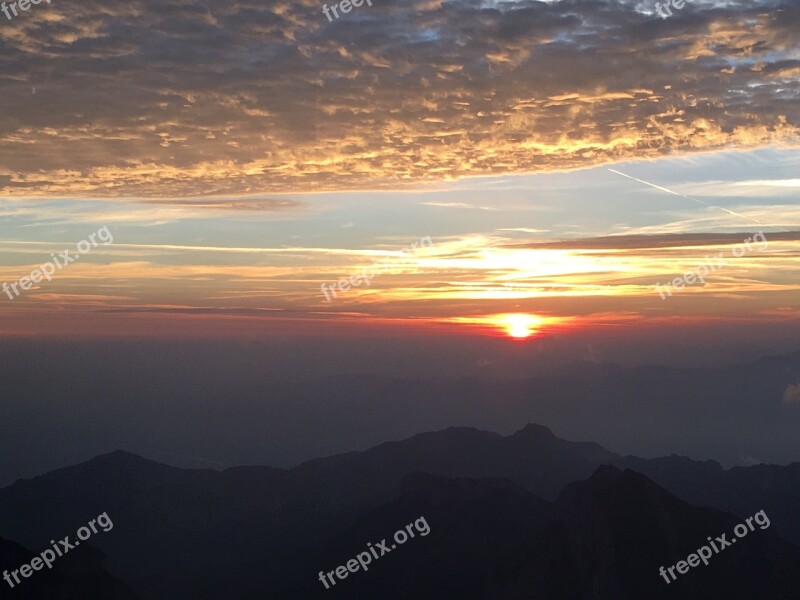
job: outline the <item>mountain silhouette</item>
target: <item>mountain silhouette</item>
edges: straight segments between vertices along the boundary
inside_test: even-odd
[[[748,467],[734,467],[725,471],[716,461],[696,461],[675,455],[656,459],[644,459],[630,456],[613,462],[619,466],[627,467],[644,474],[685,501],[700,506],[711,506],[745,518],[768,507],[767,513],[772,517],[772,525],[778,533],[794,544],[800,546],[800,519],[796,518],[797,508],[800,504],[800,462],[784,466],[776,465],[756,465]]]
[[[106,554],[105,569],[131,586],[141,599],[282,598],[505,598],[757,598],[759,590],[769,590],[770,598],[790,598],[798,583],[799,549],[778,535],[797,526],[788,511],[798,480],[798,467],[747,467],[724,471],[718,464],[675,457],[645,459],[618,456],[596,444],[564,441],[541,425],[529,425],[509,437],[469,428],[451,428],[381,445],[369,450],[313,460],[292,469],[241,466],[220,471],[178,469],[120,451],[0,489],[0,535],[29,548],[45,548],[49,539],[70,534],[104,511],[113,519],[114,529],[93,535],[90,543]],[[738,544],[667,585],[658,570],[684,560],[710,537],[731,532],[734,526],[763,508],[776,526],[754,531]],[[420,517],[427,519],[431,533],[410,540],[364,572],[354,573],[327,590],[319,580],[318,571],[331,571]],[[89,575],[88,583],[104,583],[107,573]],[[1,568],[18,568],[20,561],[2,561]],[[741,491],[738,501],[727,497]]]
[[[17,583],[10,572],[30,563],[37,555],[14,542],[0,538],[0,566],[9,573],[13,588],[4,581],[0,581],[0,599],[47,600],[83,600],[89,598],[96,600],[135,600],[136,596],[127,585],[107,573],[102,566],[103,556],[101,552],[87,544],[75,549],[52,563],[52,570],[43,565],[40,571],[33,571],[28,579],[18,574],[21,583]]]

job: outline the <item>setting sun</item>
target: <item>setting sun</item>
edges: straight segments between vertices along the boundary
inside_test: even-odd
[[[543,319],[534,315],[524,314],[509,314],[507,315],[501,315],[500,321],[509,335],[514,338],[521,339],[526,338],[537,332],[537,327],[543,323]]]
[[[543,316],[526,313],[501,313],[482,316],[448,318],[441,321],[477,326],[481,327],[485,333],[494,336],[498,336],[500,331],[505,336],[520,340],[532,337],[539,337],[557,327],[564,328],[572,319],[561,316]]]

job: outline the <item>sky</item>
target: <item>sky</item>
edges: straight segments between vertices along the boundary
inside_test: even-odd
[[[55,256],[106,227],[111,238],[27,290],[0,294],[0,337],[223,337],[247,335],[339,335],[353,331],[501,336],[516,342],[600,330],[715,326],[733,337],[746,324],[789,333],[798,323],[800,56],[796,41],[800,7],[790,2],[693,2],[664,20],[648,2],[375,1],[329,22],[317,1],[201,3],[193,0],[87,3],[59,0],[0,23],[0,282],[16,284]],[[727,261],[704,279],[665,295],[662,288],[722,253]],[[734,247],[757,235],[760,241],[733,258]]]
[[[322,0],[52,0],[0,20],[0,478],[0,484],[120,448],[174,464],[182,456],[208,464],[290,464],[457,424],[511,432],[533,421],[568,439],[597,441],[616,451],[654,456],[675,452],[737,464],[796,461],[800,346],[800,4],[795,0],[692,0],[663,19],[651,0],[371,0],[329,21]]]

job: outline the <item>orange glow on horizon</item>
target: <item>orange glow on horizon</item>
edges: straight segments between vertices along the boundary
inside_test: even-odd
[[[540,337],[548,333],[557,326],[562,326],[572,319],[565,317],[550,317],[527,313],[503,313],[477,317],[459,317],[446,320],[450,322],[481,326],[489,328],[493,335],[498,335],[498,331],[504,335],[517,340],[521,340]]]

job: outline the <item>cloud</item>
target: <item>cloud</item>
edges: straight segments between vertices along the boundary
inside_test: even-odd
[[[515,228],[499,228],[498,231],[504,231],[526,233],[547,233],[550,231],[546,229],[527,228],[523,227],[519,227]]]
[[[507,244],[507,248],[556,249],[627,250],[648,250],[660,252],[671,249],[683,249],[689,251],[706,253],[713,249],[741,244],[745,238],[758,232],[755,228],[740,227],[741,233],[692,233],[645,235],[630,234],[620,235],[612,235],[594,238],[581,238],[569,240],[542,241],[520,244]],[[769,241],[784,242],[794,245],[800,241],[800,232],[770,232],[766,234]]]
[[[780,180],[763,180],[740,182],[736,182],[736,185],[754,187],[772,187],[795,188],[800,188],[800,179],[784,179]]]
[[[800,384],[796,384],[792,385],[789,385],[784,392],[783,397],[783,403],[791,405],[800,404]]]
[[[160,199],[146,199],[145,204],[168,206],[179,208],[197,208],[207,210],[272,212],[295,211],[307,206],[302,202],[294,200],[285,200],[258,198],[248,198],[244,197],[235,199]]]
[[[456,208],[473,210],[494,211],[500,210],[499,208],[490,206],[481,206],[460,202],[429,201],[421,203],[426,206],[430,206],[440,208]]]
[[[316,0],[201,2],[197,0],[109,0],[100,4],[63,0],[38,6],[0,30],[0,70],[5,108],[0,117],[0,195],[13,196],[167,198],[390,188],[470,176],[574,168],[629,158],[797,141],[800,112],[796,33],[800,18],[800,5],[790,0],[694,4],[666,21],[636,10],[640,3],[612,0],[579,2],[383,1],[328,22]]]

